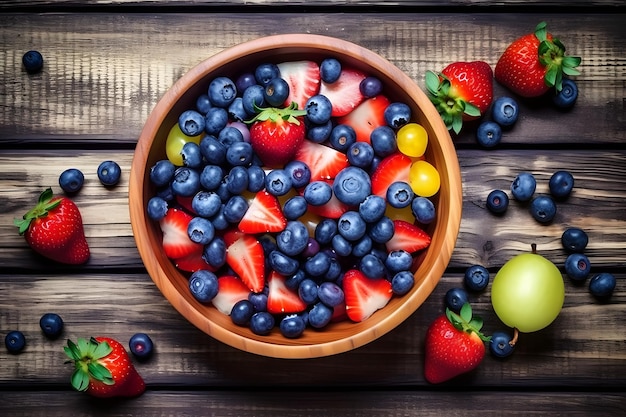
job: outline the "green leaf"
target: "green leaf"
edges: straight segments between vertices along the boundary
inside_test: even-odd
[[[468,102],[465,102],[465,106],[464,111],[465,114],[471,116],[478,117],[481,115],[480,111],[478,107]]]
[[[563,73],[569,76],[573,76],[580,75],[580,72],[577,70],[573,68],[565,67],[563,67]]]
[[[89,378],[88,374],[78,367],[74,372],[71,377],[71,384],[76,390],[80,391],[84,391],[88,388],[89,384]]]
[[[557,77],[559,73],[560,72],[558,68],[554,66],[550,66],[547,71],[544,78],[546,85],[552,87],[556,85]]]
[[[460,316],[464,321],[468,323],[471,321],[472,317],[472,311],[471,306],[469,303],[465,303],[461,308],[460,312]]]
[[[462,116],[459,114],[458,114],[454,116],[452,123],[452,127],[453,131],[457,134],[459,133],[462,127],[463,122],[462,120]]]
[[[565,56],[562,61],[562,65],[564,69],[567,68],[574,68],[580,65],[581,61],[582,61],[580,57],[569,56]]]
[[[439,88],[440,83],[438,75],[431,71],[427,71],[425,75],[425,84],[428,91],[429,92],[434,96],[436,96]]]
[[[547,36],[547,23],[545,22],[541,22],[536,26],[534,34],[540,42],[546,40]]]
[[[90,362],[88,365],[88,371],[92,378],[96,380],[104,383],[107,385],[111,385],[114,383],[111,372],[103,365],[96,362]]]
[[[469,322],[470,327],[477,332],[482,328],[483,324],[483,319],[480,317],[473,317]]]
[[[105,341],[98,343],[92,353],[92,358],[95,360],[100,359],[105,357],[111,353],[113,349],[110,346],[106,341]]]

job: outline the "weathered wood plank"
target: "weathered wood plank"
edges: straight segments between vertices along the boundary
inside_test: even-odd
[[[158,100],[175,81],[197,63],[226,48],[242,42],[270,34],[300,32],[323,34],[352,41],[379,53],[404,71],[422,88],[426,70],[439,70],[454,60],[484,60],[495,66],[496,61],[509,42],[534,28],[545,16],[541,14],[473,14],[469,15],[414,13],[368,14],[357,13],[257,14],[5,14],[1,15],[0,50],[0,108],[0,146],[23,146],[44,141],[46,146],[84,142],[101,146],[133,146],[148,115]],[[569,54],[583,56],[582,73],[578,78],[582,95],[571,112],[558,112],[545,102],[535,100],[522,103],[521,120],[503,139],[508,144],[622,144],[626,136],[623,97],[626,74],[621,56],[626,47],[622,14],[587,14],[551,15],[548,20],[549,26],[568,46]],[[28,77],[21,67],[21,55],[29,49],[39,49],[47,61],[43,73]],[[457,140],[462,144],[475,144],[472,128]],[[507,93],[497,84],[496,95]]]

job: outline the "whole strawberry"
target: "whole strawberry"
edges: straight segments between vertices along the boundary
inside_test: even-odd
[[[477,119],[487,110],[493,100],[493,72],[488,63],[481,61],[471,62],[453,62],[438,73],[427,71],[425,81],[429,97],[441,116],[448,129],[458,134],[462,127],[463,122]]]
[[[483,322],[479,317],[472,318],[471,304],[467,303],[461,308],[460,315],[446,308],[446,314],[436,318],[427,331],[426,338],[425,365],[424,374],[427,381],[434,384],[443,382],[474,369],[480,364],[485,354],[485,342],[489,341],[491,337],[486,337],[479,332]]]
[[[15,219],[14,223],[19,229],[19,233],[24,236],[27,243],[33,250],[48,258],[61,263],[72,264],[83,264],[89,259],[90,251],[85,237],[81,214],[77,206],[71,199],[61,196],[53,196],[53,191],[49,188],[41,193],[37,205],[26,213],[22,219]]]
[[[254,151],[265,165],[272,167],[281,166],[292,160],[305,138],[306,132],[303,117],[307,112],[304,110],[298,110],[295,101],[291,105],[283,109],[275,108],[264,108],[248,123],[252,123],[250,130],[250,142]]]
[[[543,95],[552,88],[561,91],[563,75],[571,76],[578,75],[579,71],[575,69],[581,63],[581,57],[565,56],[565,46],[557,39],[547,32],[545,21],[537,25],[534,33],[524,35],[508,46],[498,61],[495,68],[495,78],[500,83],[522,97],[537,97]]]
[[[123,345],[115,340],[107,337],[96,337],[88,339],[79,338],[76,344],[69,339],[64,350],[70,361],[74,363],[75,369],[71,379],[72,386],[79,391],[86,392],[92,396],[101,398],[120,397],[135,397],[141,395],[145,390],[145,383],[134,367]]]

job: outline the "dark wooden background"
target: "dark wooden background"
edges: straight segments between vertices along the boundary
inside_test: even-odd
[[[19,328],[29,340],[25,352],[15,356],[0,348],[0,416],[130,415],[303,416],[495,415],[622,415],[626,409],[626,331],[622,320],[626,313],[626,175],[626,43],[625,10],[621,1],[571,2],[393,2],[245,2],[90,2],[56,1],[42,2],[6,1],[0,7],[0,334]],[[476,145],[471,125],[455,141],[462,170],[464,199],[461,231],[450,265],[432,296],[405,323],[373,343],[345,354],[310,360],[271,359],[241,352],[212,339],[185,321],[162,296],[145,271],[132,237],[127,204],[127,181],[135,144],[149,112],[173,82],[197,63],[230,46],[265,35],[300,32],[324,34],[352,41],[379,53],[408,74],[423,89],[426,70],[438,70],[455,60],[483,60],[494,65],[509,41],[531,30],[543,19],[568,47],[569,54],[583,56],[579,101],[570,112],[557,111],[544,100],[521,100],[521,118],[496,150],[483,150]],[[540,252],[562,267],[566,256],[558,239],[568,225],[587,230],[592,272],[613,272],[618,278],[617,290],[608,303],[598,303],[583,286],[573,285],[565,275],[566,306],[554,324],[539,332],[523,335],[514,355],[503,361],[488,356],[476,371],[443,385],[431,386],[423,379],[423,339],[426,327],[442,310],[443,295],[450,288],[461,285],[463,270],[473,264],[484,264],[494,274],[505,261],[537,242]],[[156,344],[156,354],[149,362],[136,364],[149,387],[142,397],[128,401],[98,402],[70,390],[70,366],[64,363],[64,339],[105,333],[124,342],[139,331],[149,333]],[[80,207],[92,253],[89,263],[78,268],[51,264],[29,250],[11,222],[29,209],[43,188],[50,186],[59,193],[58,175],[69,166],[83,170],[87,183],[74,199]],[[497,219],[486,211],[484,201],[491,188],[507,188],[518,171],[530,171],[538,177],[538,192],[546,192],[549,176],[558,169],[569,169],[576,178],[576,190],[568,200],[560,203],[556,222],[545,227],[533,221],[526,208],[514,202],[505,216]],[[64,336],[55,342],[44,339],[38,327],[39,316],[50,310],[61,314],[67,324]],[[123,168],[122,182],[112,190],[100,186],[95,167],[105,159],[115,159]],[[471,298],[489,333],[504,328],[491,309],[488,290]],[[21,67],[21,55],[30,48],[41,51],[45,59],[44,72],[29,77]],[[496,83],[496,95],[508,94]]]

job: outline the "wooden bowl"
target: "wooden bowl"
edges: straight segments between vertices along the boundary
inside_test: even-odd
[[[139,252],[150,276],[165,297],[185,318],[207,334],[233,347],[264,356],[283,358],[304,358],[321,357],[340,353],[359,347],[380,337],[396,327],[414,312],[432,292],[447,266],[454,248],[460,225],[462,202],[460,169],[454,146],[445,125],[427,97],[409,77],[382,57],[362,47],[340,39],[308,34],[289,34],[261,38],[231,47],[201,62],[176,82],[157,104],[147,120],[136,147],[130,175],[129,198],[131,224]],[[165,158],[165,142],[169,131],[183,111],[194,107],[196,98],[206,90],[211,79],[221,75],[235,76],[263,62],[280,62],[305,59],[320,61],[328,57],[335,57],[345,65],[354,67],[383,80],[385,94],[392,101],[406,102],[412,109],[413,120],[423,125],[428,132],[429,140],[426,157],[437,169],[441,177],[441,189],[433,199],[437,212],[437,219],[426,229],[432,236],[431,245],[419,255],[421,262],[415,272],[415,285],[409,293],[401,297],[394,296],[387,306],[359,324],[347,321],[334,323],[319,331],[307,329],[299,339],[284,338],[277,329],[267,336],[256,335],[247,328],[233,324],[229,316],[223,314],[212,306],[199,303],[189,292],[187,276],[178,271],[165,255],[161,245],[161,232],[158,224],[147,217],[146,206],[155,191],[149,180],[149,170],[156,161]]]

